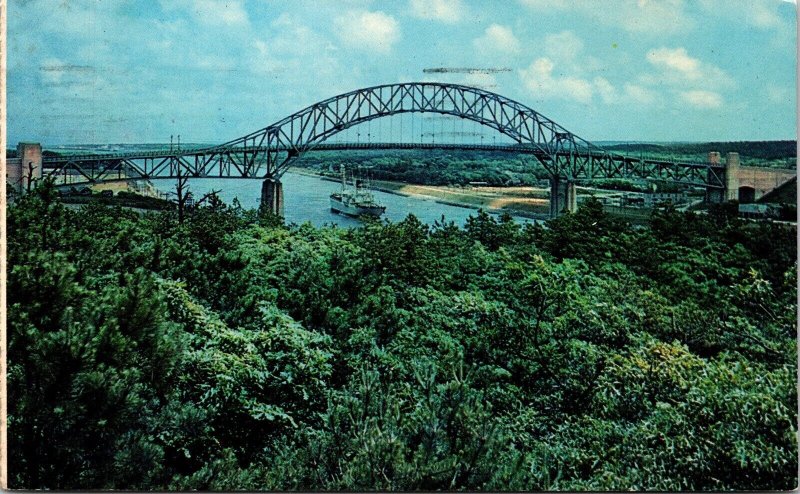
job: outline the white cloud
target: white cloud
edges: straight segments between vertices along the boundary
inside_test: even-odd
[[[735,83],[726,72],[712,64],[706,63],[689,55],[684,47],[674,48],[662,47],[649,51],[646,57],[650,64],[661,70],[659,76],[655,77],[649,76],[644,79],[654,83],[665,81],[673,85],[701,84],[708,87],[733,87]]]
[[[485,31],[482,36],[473,40],[473,44],[477,49],[488,52],[515,53],[519,51],[520,47],[520,43],[513,33],[511,28],[497,24],[491,24]]]
[[[642,74],[638,80],[646,86],[631,90],[631,96],[643,98],[647,100],[654,99],[642,92],[648,86],[666,88],[671,98],[681,105],[687,104],[700,109],[710,109],[722,107],[723,98],[718,91],[735,87],[736,83],[727,73],[718,67],[691,56],[684,47],[673,48],[661,47],[648,52],[646,56],[647,61],[659,72],[648,74]]]
[[[609,81],[602,77],[597,76],[599,77],[595,77],[593,81],[594,87],[604,103],[609,104],[616,102],[618,99],[618,95],[616,89]]]
[[[457,23],[463,17],[464,9],[461,0],[410,0],[411,13],[416,17],[424,19],[441,21],[447,23]]]
[[[647,60],[652,64],[661,68],[680,72],[689,80],[697,80],[704,76],[701,70],[701,64],[699,60],[689,56],[685,48],[678,48],[674,49],[666,48],[660,48],[650,51],[647,55]]]
[[[697,108],[704,109],[711,109],[720,108],[723,104],[723,97],[716,92],[703,90],[691,90],[689,91],[684,91],[680,93],[680,97],[684,102],[688,103]]]
[[[302,97],[295,98],[293,105],[301,106],[311,100],[329,96],[356,87],[357,83],[353,80],[356,67],[340,57],[349,55],[334,45],[325,33],[311,28],[306,24],[307,20],[300,15],[283,14],[270,23],[269,29],[264,31],[265,37],[256,37],[249,43],[249,51],[244,53],[241,58],[248,61],[246,68],[258,77],[272,77],[280,80],[285,91],[302,93]],[[352,58],[360,55],[356,53],[349,53]]]
[[[788,3],[796,5],[796,0],[784,0],[780,2],[773,0],[750,0],[746,1],[734,0],[697,0],[699,5],[707,12],[720,17],[741,22],[766,30],[770,29],[783,30],[794,25],[794,16],[781,17],[779,12],[788,8],[782,3]]]
[[[648,88],[630,83],[625,83],[620,90],[612,82],[601,76],[595,76],[592,80],[572,74],[568,75],[555,68],[564,66],[546,57],[542,57],[533,62],[528,68],[519,72],[523,83],[533,96],[544,99],[553,98],[568,100],[584,104],[589,104],[598,101],[606,105],[612,105],[616,104],[627,105],[648,106],[657,104],[659,100],[658,93]]]
[[[638,36],[657,38],[700,32],[709,21],[729,25],[733,29],[745,29],[749,26],[773,33],[772,44],[782,48],[796,48],[796,11],[797,0],[618,0],[602,2],[583,0],[518,0],[520,5],[537,13],[555,12],[561,15],[583,17],[582,21],[623,30]]]
[[[571,31],[564,31],[559,33],[546,36],[544,44],[545,51],[551,56],[561,61],[571,61],[575,60],[577,56],[583,49],[584,45],[582,40]]]
[[[627,0],[622,9],[600,9],[615,22],[620,22],[623,28],[631,32],[643,34],[656,33],[676,33],[686,31],[695,27],[695,21],[685,13],[685,2],[681,0]]]
[[[606,69],[608,68],[608,64],[604,63],[596,57],[584,52],[584,43],[582,39],[576,35],[573,31],[566,30],[564,31],[547,35],[541,43],[538,43],[534,46],[542,46],[542,50],[546,56],[556,61],[563,70],[568,70],[574,73],[589,73]]]
[[[633,33],[652,36],[681,33],[695,27],[696,23],[686,12],[686,2],[682,0],[617,0],[611,5],[599,5],[598,2],[557,0],[519,0],[522,5],[530,9],[538,11],[550,11],[554,10],[569,11],[613,27],[618,27]]]
[[[624,95],[630,100],[638,104],[645,105],[649,105],[655,103],[657,100],[657,93],[644,87],[630,83],[626,83],[624,86]]]
[[[344,44],[355,47],[384,54],[390,52],[392,47],[400,39],[400,30],[398,22],[391,16],[379,11],[374,12],[366,11],[350,11],[334,19],[334,25],[337,35]]]
[[[756,2],[751,4],[750,19],[754,26],[764,29],[776,28],[782,24],[782,20],[774,10],[769,8],[762,3]]]
[[[229,26],[243,25],[248,23],[248,16],[242,4],[238,2],[232,2],[228,0],[195,0],[198,9],[202,9],[204,22],[215,24],[221,24]]]
[[[570,76],[554,76],[553,72],[555,67],[553,61],[545,56],[533,62],[528,68],[520,71],[520,75],[525,86],[533,95],[543,98],[559,98],[574,101],[585,104],[591,103],[594,90],[592,85],[588,80]]]
[[[621,91],[610,81],[601,75],[591,75],[601,73],[601,69],[606,67],[597,58],[584,54],[584,42],[573,32],[569,30],[546,35],[541,45],[546,56],[538,58],[527,68],[519,72],[524,86],[530,90],[533,95],[542,98],[558,98],[588,104],[598,101],[608,105],[630,102],[638,104],[652,103],[656,98],[648,98],[644,91],[626,87]]]

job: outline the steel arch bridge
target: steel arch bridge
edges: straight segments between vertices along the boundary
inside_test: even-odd
[[[602,178],[636,178],[668,181],[725,190],[725,168],[721,164],[703,163],[684,163],[635,157],[609,152],[574,134],[526,105],[492,92],[462,85],[420,82],[391,84],[359,89],[318,102],[257,131],[213,147],[153,152],[47,158],[42,161],[45,175],[71,177],[71,183],[91,183],[113,180],[167,178],[180,176],[258,178],[276,182],[293,162],[309,151],[334,147],[324,142],[330,137],[353,126],[375,119],[409,112],[442,114],[475,121],[509,137],[517,144],[511,147],[515,152],[533,155],[551,175],[555,183]]]

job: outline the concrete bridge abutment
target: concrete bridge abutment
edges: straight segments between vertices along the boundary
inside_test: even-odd
[[[20,142],[17,147],[17,157],[6,161],[6,166],[7,182],[16,193],[23,193],[30,189],[36,181],[42,179],[42,149],[40,143],[28,143]]]
[[[728,152],[725,159],[723,175],[722,179],[724,185],[723,189],[708,187],[706,191],[705,199],[707,203],[720,203],[739,200],[739,178],[740,158],[738,153],[734,152]],[[715,165],[719,165],[721,160],[721,156],[719,152],[710,152],[708,158],[709,164]]]
[[[266,178],[262,184],[260,211],[265,212],[270,212],[275,215],[283,217],[284,215],[284,199],[282,183],[278,178]]]
[[[577,210],[577,201],[576,188],[574,182],[562,177],[554,176],[550,178],[550,217],[553,218],[560,216],[564,211],[573,212]]]

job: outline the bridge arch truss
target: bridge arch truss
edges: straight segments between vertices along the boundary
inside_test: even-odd
[[[370,120],[409,112],[436,113],[471,120],[505,134],[515,142],[514,151],[534,155],[552,176],[574,181],[601,178],[638,178],[663,180],[714,188],[725,188],[724,168],[719,165],[682,163],[633,157],[609,152],[573,134],[555,122],[525,105],[495,93],[467,86],[441,83],[400,83],[360,89],[320,101],[259,130],[220,145],[206,148],[148,153],[129,153],[117,156],[69,157],[45,160],[45,172],[54,175],[77,175],[85,182],[113,180],[123,176],[135,179],[166,178],[181,175],[195,177],[279,178],[296,159],[315,149],[325,148],[325,141],[333,135]]]

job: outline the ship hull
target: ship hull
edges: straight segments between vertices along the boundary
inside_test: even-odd
[[[331,195],[330,202],[331,211],[353,217],[367,216],[380,217],[385,211],[385,206],[365,206],[350,204],[346,204],[341,200]]]

